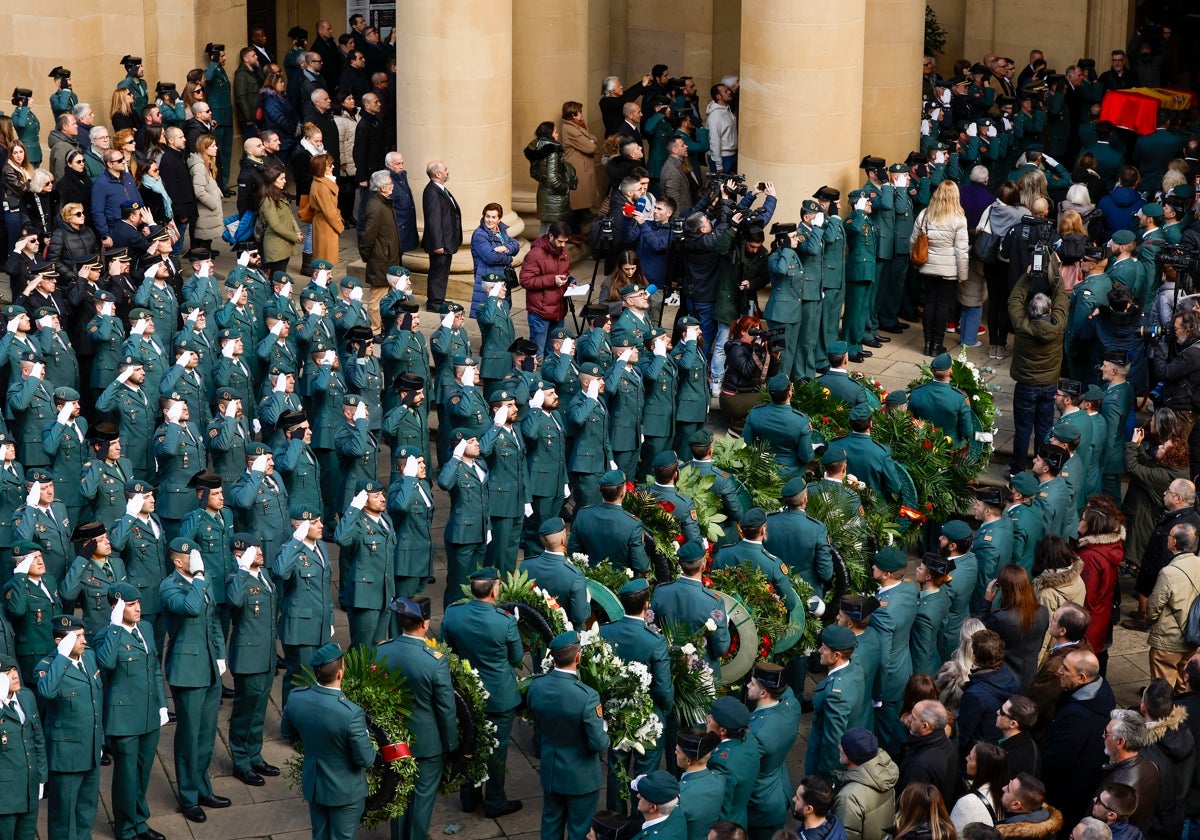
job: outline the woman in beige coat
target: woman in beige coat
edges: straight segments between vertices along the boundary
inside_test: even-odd
[[[196,150],[188,159],[188,167],[197,203],[197,214],[191,233],[192,247],[210,248],[214,239],[220,238],[223,232],[222,194],[217,179],[217,144],[214,136],[205,134],[199,136],[196,142]]]
[[[338,202],[339,196],[339,186],[333,168],[333,156],[327,153],[314,156],[309,163],[313,178],[309,196],[309,210],[312,214],[313,238],[312,255],[314,259],[326,260],[336,266],[338,262],[339,238],[344,226]]]
[[[928,207],[917,215],[909,244],[915,243],[921,232],[926,232],[929,242],[928,259],[918,270],[925,280],[926,294],[924,309],[924,354],[933,358],[946,350],[943,343],[946,326],[952,316],[958,285],[968,280],[968,225],[960,200],[958,186],[954,181],[944,181],[935,191]]]
[[[560,141],[564,148],[564,159],[574,167],[577,177],[577,187],[570,192],[571,217],[568,222],[573,232],[580,233],[582,224],[587,218],[596,200],[595,156],[598,148],[597,138],[590,133],[583,115],[583,104],[569,100],[562,105],[562,124],[560,132]]]

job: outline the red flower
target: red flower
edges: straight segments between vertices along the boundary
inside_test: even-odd
[[[766,635],[761,636],[760,656],[764,658],[769,655],[772,648],[771,639]]]
[[[931,502],[927,502],[926,505],[926,510],[927,512],[931,512],[933,510],[933,506]]]
[[[626,492],[635,492],[635,484],[632,482],[626,482]]]
[[[659,502],[659,506],[667,513],[674,513],[675,509],[675,505],[669,501],[663,501]]]
[[[682,545],[686,542],[685,538],[682,534],[678,534],[674,539],[677,544]]]
[[[714,583],[711,577],[703,576],[702,581],[703,585],[707,588],[713,588]]]
[[[736,634],[731,634],[731,641],[729,649],[722,657],[722,661],[727,662],[732,661],[735,657],[740,647],[740,637]]]
[[[830,417],[826,416],[822,417],[822,423],[826,424],[830,424],[832,422]]]

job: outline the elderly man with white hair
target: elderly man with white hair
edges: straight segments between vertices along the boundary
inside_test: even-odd
[[[358,242],[359,254],[366,264],[367,299],[364,303],[372,321],[372,330],[380,332],[378,302],[390,289],[387,279],[389,266],[399,265],[402,255],[399,233],[395,222],[391,200],[393,188],[392,173],[385,169],[372,173],[368,183],[368,192],[361,215]]]

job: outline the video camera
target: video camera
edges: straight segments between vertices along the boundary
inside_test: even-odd
[[[786,339],[784,335],[785,327],[776,327],[770,329],[754,328],[748,329],[748,334],[754,337],[757,343],[765,345],[770,353],[778,353],[786,349]]]

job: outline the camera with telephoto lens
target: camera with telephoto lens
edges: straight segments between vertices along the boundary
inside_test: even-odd
[[[1023,238],[1032,243],[1030,274],[1035,289],[1049,281],[1051,257],[1053,250],[1052,242],[1056,233],[1053,219],[1024,216],[1021,221]]]
[[[757,339],[759,343],[765,343],[770,353],[775,353],[782,352],[786,347],[786,340],[783,327],[770,328],[772,329],[753,328],[749,329],[747,333]]]
[[[673,218],[670,223],[670,239],[672,243],[677,243],[682,241],[684,237],[684,219],[680,218]]]
[[[1179,295],[1190,295],[1194,290],[1194,279],[1193,274],[1197,268],[1197,253],[1189,247],[1179,244],[1164,244],[1156,257],[1156,264],[1161,268],[1173,268],[1176,274],[1175,281]]]
[[[1144,325],[1136,328],[1136,335],[1146,341],[1156,341],[1161,338],[1166,334],[1163,326],[1159,325]],[[1153,396],[1153,391],[1150,395]]]

